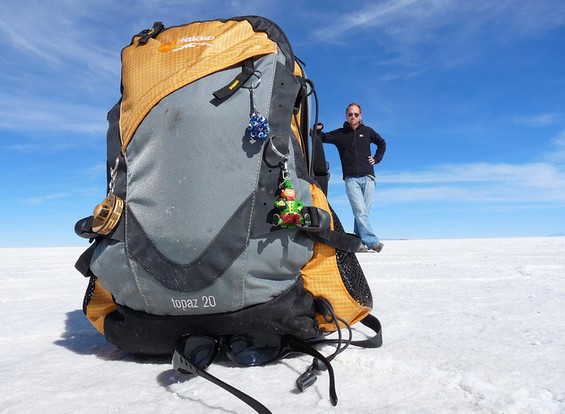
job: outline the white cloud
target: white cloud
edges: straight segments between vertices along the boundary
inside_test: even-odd
[[[392,63],[382,60],[383,50],[391,50],[396,57],[393,63],[399,63],[411,67],[421,67],[425,64],[434,65],[452,66],[471,61],[483,50],[485,44],[510,43],[528,37],[543,33],[565,24],[565,2],[557,2],[549,0],[479,0],[471,2],[452,0],[389,0],[384,2],[364,3],[338,15],[334,10],[324,17],[327,22],[334,20],[335,24],[319,24],[320,28],[314,30],[314,37],[318,42],[343,44],[349,46],[351,42],[361,38],[369,39],[379,51],[380,63]]]
[[[504,164],[471,163],[456,165],[438,165],[426,170],[414,172],[388,173],[384,172],[379,175],[378,181],[381,185],[378,198],[383,202],[436,201],[455,202],[565,202],[565,170],[561,170],[551,163],[533,163],[520,165]]]
[[[560,123],[563,119],[563,115],[553,112],[549,112],[545,113],[539,114],[538,115],[519,117],[515,117],[514,120],[517,124],[526,126],[539,128],[540,127],[546,127],[555,125]]]
[[[435,165],[425,170],[415,171],[393,172],[383,171],[377,174],[375,203],[382,204],[433,202],[446,203],[530,203],[534,202],[549,203],[565,203],[565,170],[559,169],[554,164],[541,162],[518,165],[479,163]],[[332,172],[330,202],[335,206],[347,204],[341,176]],[[563,138],[563,151],[561,155],[565,157],[565,138]]]
[[[105,49],[100,46],[110,43],[99,41],[104,34],[104,27],[91,24],[86,24],[89,14],[96,15],[92,7],[81,7],[80,3],[64,2],[4,2],[0,7],[0,32],[4,38],[6,49],[20,55],[27,55],[29,64],[41,66],[46,65],[54,67],[79,63],[85,67],[91,67],[100,77],[116,68],[114,47],[110,45]]]
[[[485,30],[490,25],[505,24],[505,31],[510,38],[516,34],[525,35],[554,28],[565,24],[565,3],[548,0],[503,0],[495,2],[488,0],[479,0],[472,2],[463,2],[455,0],[390,0],[383,2],[371,2],[364,6],[355,7],[344,17],[340,19],[333,16],[340,23],[329,27],[322,27],[315,31],[318,37],[328,39],[341,37],[343,33],[362,28],[370,29],[374,28],[385,29],[384,34],[394,38],[401,38],[419,43],[426,40],[420,37],[422,33],[432,33],[426,30],[449,26],[453,28],[458,26],[460,31],[469,33]]]
[[[9,96],[0,92],[0,99],[3,103],[0,107],[0,129],[11,131],[41,132],[41,135],[35,134],[40,141],[42,136],[46,136],[54,132],[71,132],[77,135],[82,134],[94,135],[105,134],[107,127],[106,114],[107,110],[90,105],[61,101],[42,97],[24,96]]]
[[[561,163],[565,163],[565,130],[561,134],[556,137],[553,141],[554,147],[555,145],[555,150],[548,154],[547,153],[547,158],[551,161],[556,163],[560,162]]]
[[[533,163],[517,165],[511,164],[468,163],[466,164],[444,164],[435,166],[427,170],[418,172],[398,173],[382,173],[380,176],[381,181],[388,183],[436,183],[440,182],[444,183],[463,182],[497,182],[516,181],[529,182],[535,177],[539,177],[565,180],[565,174],[557,169],[554,165],[546,163]]]
[[[398,203],[426,202],[449,201],[472,201],[476,200],[476,196],[466,189],[452,186],[420,186],[422,187],[390,188],[379,190],[376,197],[376,201],[383,204]]]
[[[39,206],[52,203],[69,197],[71,193],[54,193],[50,194],[32,197],[21,200],[23,204],[29,206]]]

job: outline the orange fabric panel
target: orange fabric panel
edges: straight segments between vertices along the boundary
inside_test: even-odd
[[[292,116],[291,122],[290,127],[291,125],[291,130],[298,141],[301,147],[303,154],[304,152],[304,147],[301,135],[300,136],[299,128],[300,118],[302,115],[302,110],[300,110],[297,114]],[[305,158],[308,155],[304,154]]]
[[[297,114],[292,116],[291,123],[291,129],[295,136],[299,142],[303,153],[304,153],[304,144],[301,136],[299,131],[300,127],[301,118],[303,113],[303,108],[301,107]],[[299,77],[303,77],[302,69],[299,64],[295,61],[294,74]],[[304,154],[306,158],[309,154]]]
[[[350,324],[354,324],[362,319],[371,312],[371,308],[361,305],[351,297],[343,283],[338,267],[334,248],[320,243],[315,242],[312,260],[301,270],[305,288],[316,297],[323,297],[327,299],[332,303],[336,315],[344,319]],[[314,206],[318,207],[330,212],[330,208],[322,191],[311,183],[311,191]],[[328,323],[319,315],[318,320],[320,327],[325,331],[335,331],[335,325],[332,323]]]
[[[137,128],[149,111],[164,97],[178,89],[196,80],[223,69],[237,64],[249,58],[278,52],[276,43],[269,39],[265,33],[255,32],[247,20],[222,22],[218,21],[200,22],[178,27],[169,28],[158,35],[157,39],[152,38],[144,45],[138,45],[139,37],[135,37],[132,44],[122,51],[122,77],[123,91],[120,116],[120,133],[123,153],[125,151]],[[218,89],[226,85],[218,85]]]
[[[102,287],[99,280],[96,280],[95,288],[93,295],[87,305],[86,311],[86,315],[89,320],[96,329],[104,335],[104,323],[105,317],[116,309],[112,296],[109,292]]]

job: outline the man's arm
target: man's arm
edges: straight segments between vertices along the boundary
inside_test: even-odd
[[[377,149],[374,156],[372,157],[374,161],[374,164],[377,164],[381,162],[386,151],[386,142],[376,131],[372,131],[374,132],[371,136],[371,142],[375,144],[377,147]]]
[[[324,126],[322,123],[318,123],[317,125],[316,123],[316,133],[321,139],[323,143],[324,143],[336,144],[336,133],[338,130],[331,131],[327,133],[323,132],[322,130]]]

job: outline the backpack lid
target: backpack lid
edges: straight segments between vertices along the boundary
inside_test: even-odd
[[[248,20],[230,20],[226,21],[214,20],[215,21],[197,22],[163,30],[156,36],[140,42],[144,35],[135,36],[131,44],[122,51],[122,98],[120,116],[120,132],[122,152],[125,151],[137,128],[149,111],[163,98],[176,90],[210,74],[238,64],[250,58],[278,52],[277,43],[269,38],[266,32],[257,32]]]

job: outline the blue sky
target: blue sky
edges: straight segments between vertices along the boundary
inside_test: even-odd
[[[91,0],[73,1],[7,0],[0,4],[0,31],[2,38],[0,77],[0,183],[3,201],[0,206],[0,247],[80,246],[87,243],[73,234],[74,222],[88,215],[106,194],[105,169],[106,112],[119,100],[120,52],[134,34],[160,20],[168,27],[194,21],[253,14],[268,17],[280,25],[291,41],[295,54],[306,62],[307,73],[316,86],[320,102],[320,119],[328,129],[342,125],[345,106],[353,100],[362,103],[365,123],[378,131],[387,141],[387,154],[377,169],[377,190],[371,218],[380,239],[417,238],[527,237],[565,234],[565,2],[558,0],[397,0],[348,2],[320,0],[288,1],[249,0],[241,1],[123,1]],[[344,191],[337,151],[327,146],[332,175],[329,199],[348,230],[352,230],[352,217]],[[221,165],[227,157],[216,158]]]

